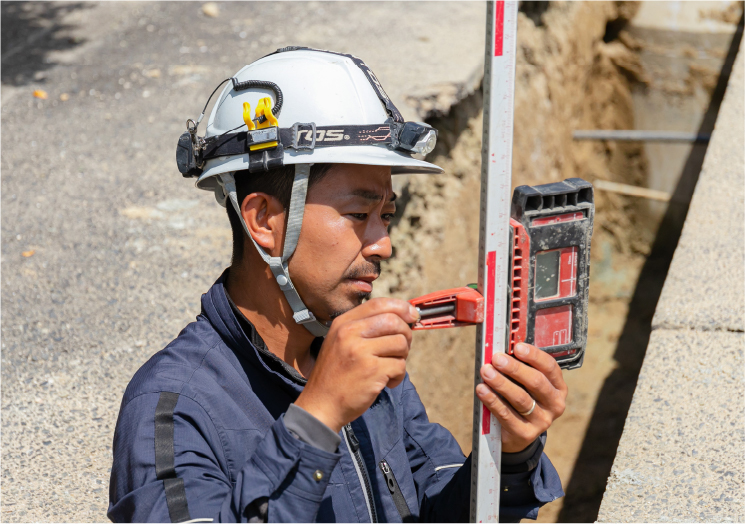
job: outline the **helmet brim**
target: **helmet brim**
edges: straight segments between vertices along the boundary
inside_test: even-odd
[[[340,147],[318,148],[312,151],[284,150],[284,165],[289,165],[310,163],[314,164],[325,163],[354,164],[385,166],[391,167],[391,174],[438,174],[443,173],[443,169],[431,163],[417,159],[406,153],[396,151],[380,146],[348,146]],[[248,153],[243,154],[220,157],[207,161],[203,172],[197,181],[196,186],[201,189],[210,190],[214,188],[214,177],[223,173],[239,171],[248,168]]]

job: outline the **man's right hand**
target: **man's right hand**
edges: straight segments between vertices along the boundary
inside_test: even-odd
[[[409,325],[419,320],[420,314],[406,301],[389,298],[376,298],[368,301],[336,318],[333,322],[305,387],[295,404],[307,411],[336,432],[340,431],[343,426],[361,416],[371,405],[384,387],[394,388],[403,381],[412,335]]]

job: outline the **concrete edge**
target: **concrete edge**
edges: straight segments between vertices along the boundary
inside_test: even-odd
[[[708,278],[708,267],[699,267],[712,259],[701,255],[701,244],[710,246],[711,228],[698,227],[696,213],[708,218],[722,212],[721,197],[721,177],[726,173],[729,191],[742,193],[745,181],[742,167],[733,166],[739,159],[745,146],[741,123],[731,119],[741,117],[745,94],[743,71],[745,57],[741,43],[694,197],[688,217],[660,299],[647,351],[598,517],[600,522],[668,522],[689,521],[739,522],[745,520],[745,385],[743,354],[745,339],[741,326],[745,296],[742,287],[718,275]],[[715,311],[709,318],[696,314],[687,315],[680,307],[681,300],[691,304],[694,309],[705,309],[707,305],[678,292],[681,285],[700,290],[704,280]],[[716,261],[724,270],[742,271],[736,255]],[[734,235],[727,238],[737,253],[742,253],[745,239]],[[732,307],[727,310],[717,309],[716,297],[726,297]]]

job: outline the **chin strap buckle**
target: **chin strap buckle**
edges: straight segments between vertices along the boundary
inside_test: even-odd
[[[303,324],[316,321],[316,317],[308,309],[304,309],[304,310],[296,312],[293,315],[295,322],[299,324]]]

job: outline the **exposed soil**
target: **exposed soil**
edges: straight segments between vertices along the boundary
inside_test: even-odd
[[[579,177],[592,181],[599,178],[638,185],[645,184],[645,159],[640,145],[574,142],[571,133],[574,129],[633,129],[632,84],[646,81],[634,48],[617,39],[625,21],[634,16],[635,4],[627,2],[581,2],[551,3],[541,8],[525,1],[518,22],[518,56],[516,81],[515,142],[513,153],[513,185],[532,185]],[[443,176],[411,176],[401,195],[404,210],[391,232],[396,254],[387,262],[375,294],[412,298],[431,291],[464,285],[477,280],[482,91],[478,90],[452,108],[447,115],[434,115],[427,120],[440,130],[440,140],[433,161],[447,171]],[[582,369],[564,374],[571,391],[566,412],[550,430],[547,452],[567,487],[603,382],[615,367],[613,355],[627,315],[629,301],[656,229],[635,200],[607,193],[596,193],[596,218],[593,246],[587,358]],[[452,431],[466,454],[471,448],[473,363],[475,328],[417,332],[408,368],[432,419]],[[558,521],[562,498],[540,510],[539,521]],[[588,486],[590,492],[603,493],[603,486]]]
[[[732,1],[726,9],[708,9],[699,11],[702,18],[706,18],[731,24],[737,24],[742,15],[743,10],[742,1]]]

